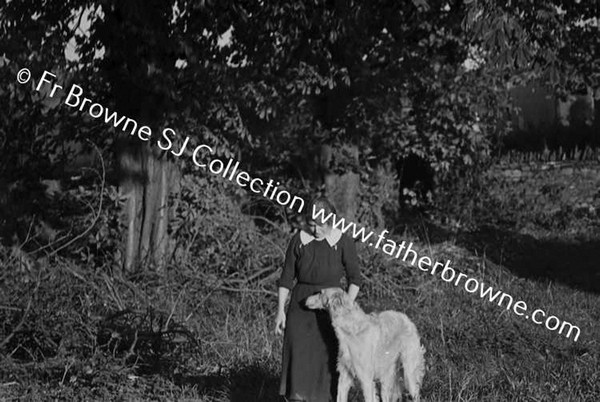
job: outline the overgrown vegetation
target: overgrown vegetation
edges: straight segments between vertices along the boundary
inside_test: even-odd
[[[109,256],[101,263],[55,256],[37,262],[20,259],[15,250],[3,249],[2,292],[0,305],[2,327],[0,395],[4,398],[83,400],[144,400],[276,401],[281,340],[273,334],[273,312],[276,305],[275,282],[290,233],[290,225],[256,221],[241,212],[235,186],[216,178],[190,175],[180,196],[172,229],[178,233],[175,260],[164,273],[141,272],[130,277],[118,271]],[[596,400],[600,395],[600,365],[597,291],[584,292],[552,278],[522,279],[514,269],[520,250],[499,232],[488,231],[472,240],[467,232],[441,233],[416,220],[409,224],[399,221],[392,239],[414,241],[423,254],[436,259],[451,259],[455,268],[580,327],[582,336],[576,343],[488,302],[358,243],[365,282],[359,300],[366,310],[394,308],[410,314],[420,330],[427,350],[427,372],[422,394],[429,400]],[[112,237],[98,237],[97,249],[112,248]],[[536,252],[543,253],[545,238],[539,237]],[[93,232],[103,233],[105,224],[99,224]]]

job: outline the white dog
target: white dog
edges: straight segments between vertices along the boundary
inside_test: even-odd
[[[331,316],[332,324],[339,342],[338,369],[340,375],[338,385],[337,402],[346,402],[354,378],[358,379],[362,388],[365,402],[377,402],[375,381],[380,381],[382,402],[395,402],[402,397],[399,373],[399,363],[401,363],[404,373],[404,383],[413,401],[419,401],[421,384],[424,373],[424,347],[421,345],[419,335],[415,326],[405,314],[394,311],[366,314],[341,288],[328,288],[306,299],[306,306],[311,309],[326,309]]]

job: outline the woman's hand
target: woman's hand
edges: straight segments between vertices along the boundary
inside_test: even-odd
[[[277,315],[276,320],[275,331],[276,335],[282,335],[286,325],[286,316],[285,312],[281,311],[279,311]]]
[[[278,287],[278,313],[276,318],[275,333],[278,335],[282,335],[286,325],[285,303],[286,303],[290,290],[284,287]]]

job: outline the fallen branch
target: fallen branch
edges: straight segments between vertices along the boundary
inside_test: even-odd
[[[277,292],[271,291],[264,289],[246,289],[248,288],[243,289],[239,289],[227,287],[220,287],[215,290],[230,291],[230,292],[245,293],[261,293],[270,295],[275,296],[277,296]]]

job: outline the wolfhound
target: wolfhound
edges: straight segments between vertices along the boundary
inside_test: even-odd
[[[311,309],[326,309],[331,316],[332,324],[339,342],[339,350],[337,367],[339,374],[337,402],[346,402],[354,378],[358,379],[362,388],[365,402],[377,402],[375,380],[381,383],[381,397],[383,402],[395,402],[402,397],[399,375],[399,362],[403,367],[405,387],[414,401],[419,401],[421,384],[424,373],[424,347],[421,345],[419,335],[415,326],[405,314],[394,311],[389,311],[367,314],[340,288],[326,288],[306,299],[306,306]]]

